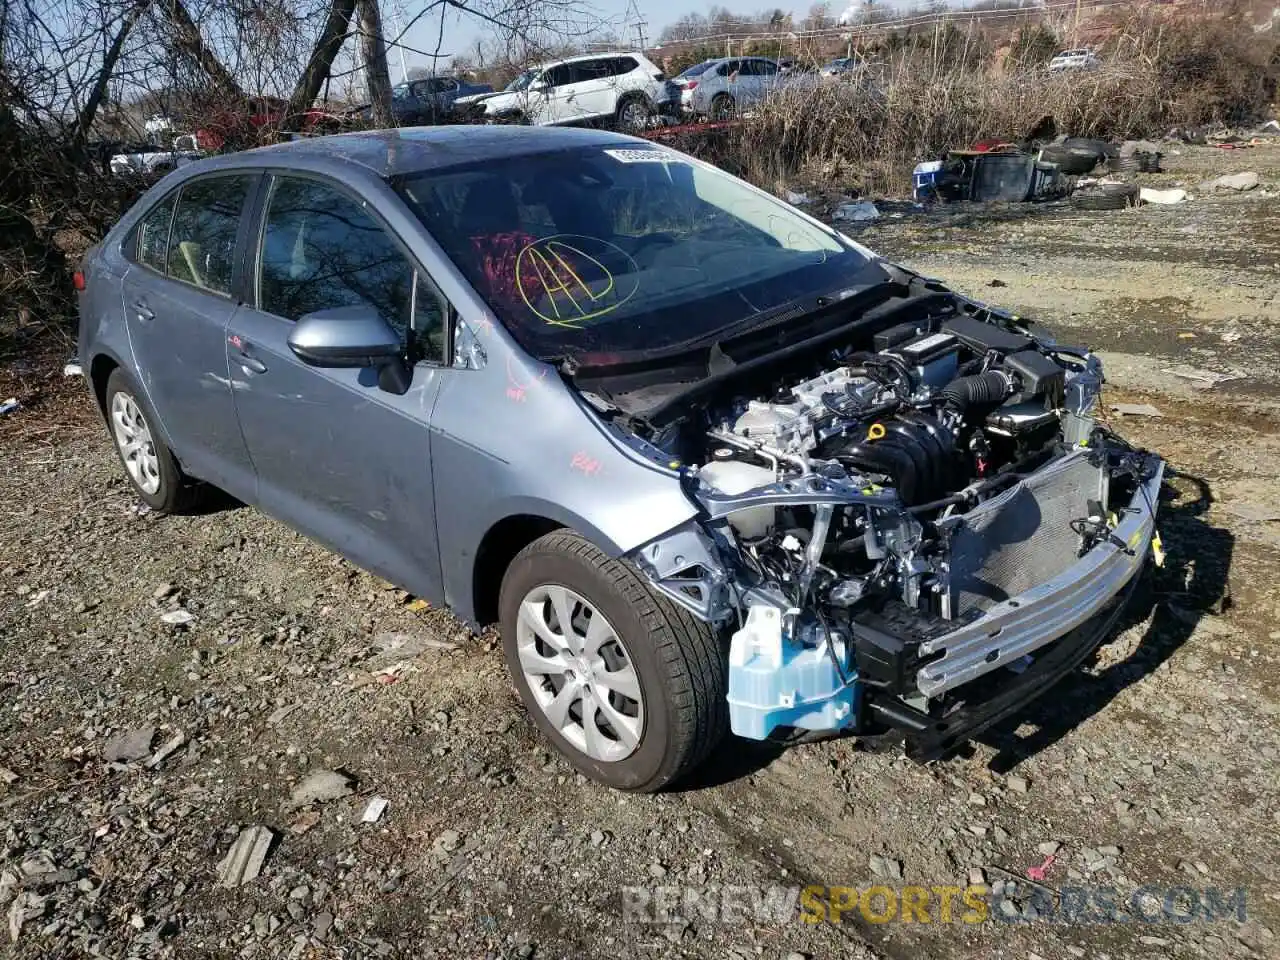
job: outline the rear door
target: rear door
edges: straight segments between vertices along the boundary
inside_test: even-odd
[[[763,101],[773,94],[777,89],[779,84],[780,72],[776,62],[765,59],[757,59],[752,61],[752,73],[755,77],[756,87],[756,101]]]
[[[126,322],[141,384],[177,457],[189,473],[252,503],[254,491],[253,474],[235,413],[227,367],[227,326],[238,308],[233,280],[237,244],[244,240],[246,206],[257,186],[258,174],[242,173],[211,174],[190,180],[163,200],[142,220],[125,245],[132,262],[122,284]]]
[[[436,537],[429,422],[444,369],[451,309],[400,241],[361,197],[331,179],[280,173],[267,185],[258,243],[251,264],[253,299],[233,320],[230,340],[232,380],[240,424],[257,472],[260,507],[352,560],[423,597],[440,597],[440,565]],[[319,369],[305,364],[291,352],[286,340],[299,317],[316,310],[359,304],[373,304],[401,335],[406,356],[414,363],[409,391],[399,396],[380,389],[374,369]]]

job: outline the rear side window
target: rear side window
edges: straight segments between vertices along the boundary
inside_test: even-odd
[[[274,180],[263,226],[259,260],[258,305],[263,311],[294,321],[309,313],[330,308],[368,304],[374,306],[400,336],[411,358],[443,362],[447,304],[426,278],[417,276],[415,266],[384,226],[355,198],[321,181],[284,177]]]
[[[615,59],[612,63],[613,68],[611,72],[614,75],[624,75],[636,69],[638,65],[636,61],[630,57],[620,57]]]
[[[129,257],[138,263],[164,274],[167,257],[167,247],[171,222],[177,194],[172,194],[153,208],[135,228],[133,242],[127,246]]]
[[[251,175],[210,177],[189,182],[182,187],[174,217],[167,250],[167,272],[170,277],[219,294],[230,295],[236,237],[245,201],[256,179]]]

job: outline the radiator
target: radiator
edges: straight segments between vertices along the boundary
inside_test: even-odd
[[[1070,527],[1072,521],[1088,517],[1088,500],[1097,500],[1106,506],[1106,485],[1102,465],[1091,463],[1089,451],[1077,451],[1051,464],[963,516],[952,535],[950,565],[953,617],[961,617],[973,610],[983,611],[1059,575],[1079,559],[1082,537]]]

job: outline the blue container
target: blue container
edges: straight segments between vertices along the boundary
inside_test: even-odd
[[[929,161],[918,164],[913,171],[913,197],[916,201],[932,197],[934,194],[937,178],[942,169],[942,161]]]
[[[728,693],[731,729],[736,735],[763,741],[776,727],[785,726],[811,730],[836,730],[851,725],[857,713],[860,687],[851,670],[848,685],[841,682],[827,648],[828,638],[820,639],[816,645],[805,645],[783,637],[782,610],[764,605],[749,606],[746,624],[731,640]],[[843,645],[836,641],[839,658],[844,661]]]

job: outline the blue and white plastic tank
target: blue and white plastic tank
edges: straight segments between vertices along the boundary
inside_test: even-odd
[[[913,199],[918,201],[933,197],[937,178],[942,169],[942,161],[928,161],[917,164],[913,172]]]
[[[860,686],[852,669],[848,671],[848,684],[841,682],[827,645],[834,642],[839,659],[845,663],[843,644],[824,635],[815,636],[816,644],[804,644],[784,635],[784,613],[779,608],[763,604],[749,606],[746,622],[732,637],[729,657],[728,698],[731,728],[736,735],[763,741],[778,725],[810,730],[835,730],[849,725],[856,716]]]

